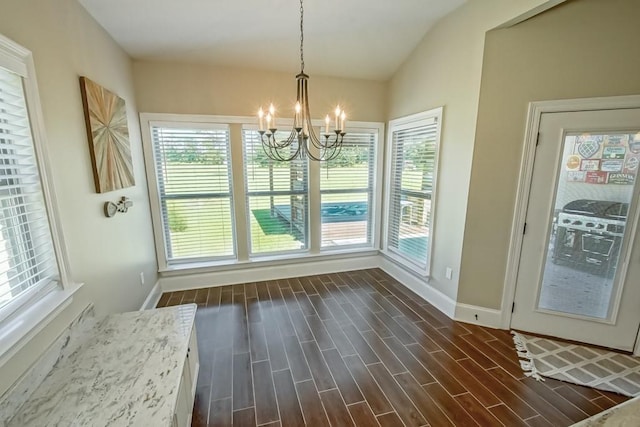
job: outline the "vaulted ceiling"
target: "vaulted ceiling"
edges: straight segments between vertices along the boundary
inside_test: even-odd
[[[209,63],[229,66],[276,70],[297,73],[300,65],[299,47],[300,39],[299,19],[300,3],[296,0],[78,0],[88,11],[134,59],[141,59]],[[359,0],[307,0],[304,6],[304,44],[305,70],[310,74],[386,81],[410,54],[426,33],[436,22],[461,5],[466,0],[405,0],[383,1]]]

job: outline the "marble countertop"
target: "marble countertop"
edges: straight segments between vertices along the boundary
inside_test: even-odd
[[[640,396],[634,398],[601,413],[591,417],[576,424],[572,427],[594,427],[598,426],[617,427],[633,427],[640,426]]]
[[[193,325],[197,306],[192,304],[173,307],[111,315],[96,323],[94,332],[74,353],[54,367],[41,384],[10,421],[7,427],[53,426],[171,426],[176,405],[177,395],[188,347],[189,336]]]

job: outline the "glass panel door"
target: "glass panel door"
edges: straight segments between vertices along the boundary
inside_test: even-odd
[[[614,315],[614,307],[619,284],[619,269],[621,262],[621,252],[628,238],[627,227],[627,216],[635,193],[634,189],[640,160],[640,132],[614,132],[566,133],[563,142],[563,151],[553,207],[553,217],[537,305],[538,311],[549,311],[596,319],[611,319]]]

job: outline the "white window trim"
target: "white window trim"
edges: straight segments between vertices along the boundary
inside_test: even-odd
[[[435,239],[437,200],[437,189],[442,122],[443,107],[438,107],[427,111],[406,116],[389,121],[387,133],[387,143],[385,157],[385,177],[387,177],[385,184],[385,209],[383,221],[383,243],[381,252],[390,259],[420,276],[428,279],[430,276],[434,243]],[[426,269],[424,269],[402,256],[398,254],[388,246],[388,238],[390,215],[390,204],[393,145],[393,132],[400,130],[409,129],[434,119],[437,120],[434,175],[431,201],[432,207],[431,218],[427,251],[427,262]]]
[[[71,279],[67,251],[57,208],[57,199],[50,170],[45,129],[32,53],[4,36],[0,35],[0,66],[23,76],[24,87],[35,153],[40,175],[44,200],[49,219],[49,224],[60,277],[60,283],[44,287],[19,309],[0,322],[0,367],[5,363],[36,334],[54,319],[71,302],[73,294],[83,285],[73,283]]]
[[[353,121],[348,123],[348,128],[355,131],[378,130],[378,138],[375,150],[376,159],[373,183],[373,212],[371,216],[372,238],[370,244],[320,249],[320,241],[314,238],[314,233],[311,228],[312,217],[308,219],[310,224],[308,249],[304,251],[269,253],[263,255],[255,254],[247,260],[249,244],[247,232],[246,240],[239,235],[235,243],[238,259],[223,260],[219,259],[209,261],[200,259],[193,262],[169,265],[166,259],[160,202],[154,159],[153,144],[150,127],[155,124],[178,124],[182,123],[191,125],[199,123],[204,125],[223,124],[239,124],[248,129],[257,121],[256,117],[248,116],[230,116],[154,113],[140,113],[140,120],[146,171],[159,272],[169,274],[173,272],[191,273],[229,269],[235,266],[258,264],[275,265],[289,263],[294,260],[331,258],[339,254],[368,254],[379,251],[381,239],[380,225],[382,218],[381,208],[382,204],[383,156],[382,157],[385,131],[385,123]],[[312,199],[320,201],[320,190],[319,183],[313,175],[318,167],[317,162],[309,162],[309,187],[308,194],[310,207]],[[244,204],[244,189],[232,185],[233,200],[236,207],[239,199]],[[232,155],[232,171],[243,170],[242,158],[238,159]],[[282,118],[278,122],[284,126],[291,126],[294,120]],[[325,125],[323,120],[313,120],[312,124],[320,128]],[[232,154],[234,141],[232,136]]]

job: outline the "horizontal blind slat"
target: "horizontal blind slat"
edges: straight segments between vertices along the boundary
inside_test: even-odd
[[[388,247],[393,251],[423,269],[427,268],[428,252],[428,240],[430,236],[431,196],[433,190],[438,128],[437,121],[426,124],[416,123],[414,127],[391,131],[392,156],[391,163],[392,168],[391,175],[388,235]]]
[[[0,309],[39,284],[38,278],[50,279],[58,274],[46,209],[43,198],[37,161],[35,155],[23,85],[22,77],[3,68],[0,72]]]
[[[160,195],[168,262],[184,259],[205,259],[230,256],[234,253],[231,192],[229,130],[225,128],[207,129],[182,123],[180,127],[167,127],[153,126],[151,130]]]

